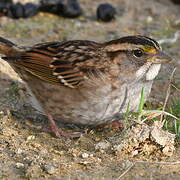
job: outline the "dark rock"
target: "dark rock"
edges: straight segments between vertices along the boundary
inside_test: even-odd
[[[1,0],[0,3],[1,4],[12,4],[13,3],[12,0]]]
[[[40,0],[40,5],[39,10],[45,12],[55,13],[56,14],[58,10],[57,7],[57,5],[61,3],[63,1],[61,0]]]
[[[24,8],[24,18],[31,17],[37,14],[38,12],[38,6],[32,3],[26,3],[23,8]]]
[[[51,13],[59,15],[64,17],[73,18],[80,16],[82,14],[82,10],[77,0],[41,0],[40,3],[40,10],[42,11]]]
[[[27,3],[24,5],[20,3],[16,3],[18,4],[12,4],[6,9],[7,13],[6,14],[7,16],[12,18],[14,19],[25,18],[33,16],[37,14],[38,12],[38,6],[34,4],[30,3]]]
[[[103,3],[105,4],[100,4],[97,9],[97,16],[98,20],[105,21],[103,22],[108,22],[115,18],[116,10],[112,5],[108,3]]]
[[[59,6],[59,11],[63,13],[61,14],[65,17],[69,17],[71,18],[80,16],[82,14],[82,10],[80,6],[81,5],[79,5],[77,0],[68,0],[67,3],[68,4],[63,4]]]
[[[170,0],[175,4],[180,4],[180,0]]]
[[[12,0],[1,0],[0,3],[0,16],[6,16],[8,12],[9,7],[12,3]]]
[[[19,18],[23,17],[24,13],[24,9],[22,4],[20,3],[16,3],[18,4],[12,4],[9,8],[7,16],[15,19],[19,19]]]
[[[2,4],[0,4],[0,18],[2,16],[6,16],[8,12],[8,7],[6,5]]]

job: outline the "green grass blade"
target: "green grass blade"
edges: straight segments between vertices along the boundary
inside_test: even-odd
[[[144,88],[142,88],[141,93],[140,102],[138,107],[138,111],[140,114],[143,110],[144,105],[145,101],[144,96]]]

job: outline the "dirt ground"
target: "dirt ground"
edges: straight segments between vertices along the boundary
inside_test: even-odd
[[[7,180],[31,179],[33,180],[50,179],[54,180],[65,179],[81,179],[85,180],[96,179],[108,180],[112,179],[135,180],[145,180],[149,179],[158,180],[176,180],[180,179],[180,143],[176,140],[174,144],[170,147],[172,151],[168,154],[163,153],[163,146],[149,139],[150,134],[144,141],[135,142],[139,145],[124,146],[128,148],[121,151],[120,148],[121,143],[132,139],[126,134],[136,132],[139,128],[151,133],[152,127],[144,125],[135,125],[136,131],[130,130],[122,131],[109,127],[98,130],[73,126],[64,126],[65,131],[82,131],[85,135],[76,139],[56,139],[52,134],[43,131],[47,126],[47,118],[36,113],[30,105],[26,97],[26,90],[23,83],[14,72],[9,65],[1,60],[0,63],[0,179]],[[161,42],[164,50],[176,59],[174,64],[164,66],[154,84],[150,99],[153,104],[162,104],[164,101],[169,77],[174,67],[180,65],[180,37],[176,39],[176,36],[180,30],[180,5],[175,5],[169,0],[140,0],[136,1],[130,0],[114,0],[108,1],[116,7],[117,11],[117,15],[115,20],[109,23],[104,23],[96,21],[96,7],[104,0],[79,0],[84,12],[83,16],[75,19],[67,19],[46,13],[40,13],[36,16],[31,18],[15,20],[4,17],[0,17],[0,36],[5,37],[16,43],[23,45],[30,45],[41,42],[59,40],[86,39],[100,42],[118,38],[125,35],[142,34],[153,37]],[[169,102],[173,99],[180,100],[178,92],[173,88],[170,95]],[[174,81],[177,85],[179,82],[178,78],[180,73],[178,68],[175,73]],[[168,134],[168,138],[173,136]]]

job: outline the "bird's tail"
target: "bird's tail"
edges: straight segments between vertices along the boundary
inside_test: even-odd
[[[17,45],[8,40],[1,37],[0,38],[0,54],[7,56],[14,56],[19,54],[20,52],[20,51]]]

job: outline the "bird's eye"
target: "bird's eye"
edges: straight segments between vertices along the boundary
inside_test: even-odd
[[[134,50],[133,53],[135,57],[141,57],[143,55],[143,51],[139,49],[138,50]]]

